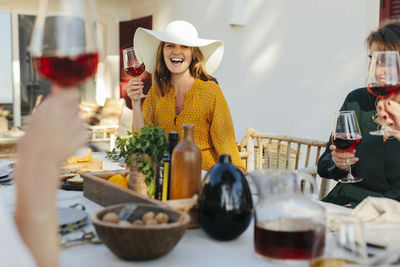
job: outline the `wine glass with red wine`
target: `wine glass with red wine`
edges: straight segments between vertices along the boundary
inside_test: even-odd
[[[31,41],[30,50],[33,60],[33,64],[38,74],[53,83],[64,89],[74,87],[80,84],[96,73],[99,59],[96,24],[96,9],[94,0],[40,0],[39,13],[36,19]]]
[[[374,52],[371,60],[368,79],[368,83],[367,87],[369,92],[373,95],[379,98],[390,98],[399,93],[400,89],[400,85],[399,74],[400,68],[399,51],[377,51]],[[380,130],[370,132],[370,134],[375,135],[381,135],[390,136],[392,135],[387,129],[386,125],[383,123]]]
[[[357,118],[354,111],[342,111],[334,113],[334,122],[332,134],[332,142],[340,152],[348,152],[353,150],[357,148],[361,143],[362,137],[360,129]],[[352,183],[359,182],[363,180],[362,178],[353,176],[351,170],[351,165],[348,165],[348,172],[347,176],[339,179],[338,181],[344,183]]]
[[[125,72],[129,75],[133,77],[140,77],[145,70],[145,66],[144,63],[140,62],[139,61],[135,54],[135,51],[133,47],[130,47],[123,50],[123,63]],[[141,98],[147,97],[145,96],[142,91]]]

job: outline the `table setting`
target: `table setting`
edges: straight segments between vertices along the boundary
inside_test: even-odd
[[[255,248],[255,223],[253,215],[248,227],[237,237],[230,241],[217,240],[210,236],[202,228],[187,229],[175,246],[167,254],[155,259],[147,261],[135,261],[135,265],[163,266],[167,265],[182,266],[220,266],[228,265],[239,266],[245,263],[254,266],[284,266],[288,264],[298,266],[309,266],[312,255],[304,260],[284,260],[275,258],[277,254],[260,255]],[[63,232],[60,239],[61,253],[61,266],[128,266],[132,262],[124,260],[113,254],[99,238],[90,216],[104,209],[102,206],[85,197],[82,191],[73,191],[58,189],[57,206],[60,211],[60,228],[63,224],[64,231],[67,223],[61,222],[62,212],[76,209],[80,214],[76,220],[72,219],[69,223],[80,222],[74,227]],[[396,201],[384,198],[376,198],[368,197],[354,209],[347,208],[329,203],[302,199],[302,201],[308,201],[322,211],[327,218],[342,216],[358,218],[362,223],[367,254],[369,258],[364,260],[382,262],[382,255],[388,254],[385,260],[392,258],[396,261],[399,241],[396,233],[400,230],[399,215],[400,205]],[[1,198],[11,216],[14,208],[14,200],[13,196],[15,188],[10,179],[7,186],[0,186],[0,192]],[[108,160],[103,152],[97,152],[92,155],[99,158],[103,161],[103,170],[112,171],[124,170],[119,163]],[[12,165],[16,160],[1,159],[0,162],[2,178],[8,180],[12,175]],[[250,176],[254,174],[246,175],[246,179],[252,184],[252,197],[257,215],[258,208],[258,221],[261,220],[261,208],[256,206],[260,199],[263,199],[258,192],[254,192],[254,182]],[[335,239],[335,234],[326,227],[326,242],[322,248],[326,251]],[[287,192],[287,185],[291,183],[287,179],[288,174],[280,170],[280,174],[286,174],[283,184],[284,191]],[[268,195],[267,185],[263,183],[263,194]],[[275,193],[279,186],[269,184],[268,188],[275,188]],[[308,212],[304,210],[299,214],[304,214]]]

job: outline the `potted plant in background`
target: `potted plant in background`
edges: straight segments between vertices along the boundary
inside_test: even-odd
[[[124,158],[126,164],[130,166],[130,172],[128,184],[128,187],[137,192],[153,197],[155,192],[155,176],[157,167],[162,158],[168,154],[168,145],[164,130],[159,126],[147,125],[139,129],[138,133],[128,132],[128,137],[124,138],[117,137],[116,142],[116,148],[109,152],[107,152],[107,157],[114,160]]]

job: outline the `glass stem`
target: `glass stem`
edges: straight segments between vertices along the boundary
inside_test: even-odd
[[[353,179],[354,178],[352,174],[351,166],[349,163],[348,168],[348,174],[347,176],[349,179]]]

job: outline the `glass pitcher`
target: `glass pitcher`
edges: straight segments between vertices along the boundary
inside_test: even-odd
[[[300,188],[301,180],[308,184],[310,189],[316,189],[314,179],[311,175],[303,173],[298,173],[284,169],[259,169],[249,173],[257,188],[258,194],[258,201],[255,207],[255,215],[254,244],[256,253],[264,257],[277,260],[293,261],[300,260],[309,260],[313,257],[323,254],[325,243],[325,208],[309,199],[308,196],[302,194]]]

